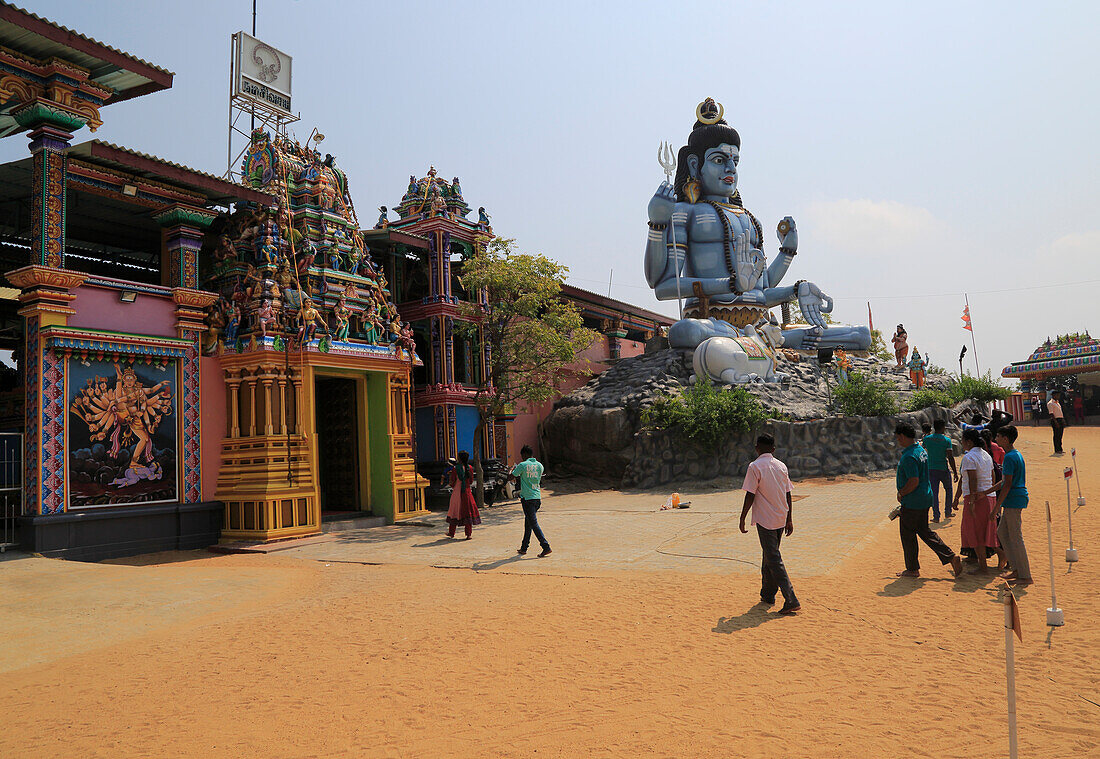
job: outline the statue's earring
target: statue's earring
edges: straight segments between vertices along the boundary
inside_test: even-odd
[[[689,203],[694,204],[697,202],[700,196],[700,186],[698,180],[694,178],[690,178],[685,183],[683,189],[686,197]]]

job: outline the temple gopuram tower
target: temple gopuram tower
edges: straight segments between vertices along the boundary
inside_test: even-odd
[[[470,208],[464,199],[458,177],[445,181],[432,166],[424,177],[410,176],[409,186],[395,210],[400,218],[390,222],[384,211],[373,231],[365,233],[367,240],[388,240],[394,279],[393,286],[401,315],[411,323],[418,354],[423,358],[423,365],[414,371],[416,444],[419,469],[432,483],[428,496],[433,505],[445,506],[446,494],[439,483],[448,459],[454,459],[460,450],[472,451],[473,437],[479,416],[474,400],[476,386],[485,374],[491,357],[478,350],[456,332],[455,323],[463,319],[462,303],[478,301],[479,293],[467,293],[460,282],[461,264],[494,237],[487,214],[480,208],[478,221],[469,221]],[[482,446],[490,478],[503,454],[497,452],[498,424],[487,425]],[[422,241],[422,246],[393,244],[402,237]]]
[[[322,513],[368,512],[392,522],[424,511],[423,480],[415,472],[410,390],[412,369],[419,364],[410,330],[401,323],[386,277],[360,233],[346,178],[333,159],[283,136],[255,130],[240,169],[246,186],[272,194],[274,206],[243,203],[214,222],[204,249],[205,287],[221,296],[209,313],[205,353],[218,356],[225,374],[228,422],[216,497],[225,503],[224,538],[269,540],[319,531]]]

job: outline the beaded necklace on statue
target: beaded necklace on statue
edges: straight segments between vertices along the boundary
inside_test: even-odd
[[[737,203],[722,203],[717,201],[707,200],[702,201],[713,207],[723,225],[723,248],[728,269],[737,281],[736,272],[733,260],[733,248],[734,234],[729,219],[723,210],[729,210],[738,215],[747,214],[757,234],[760,245],[760,249],[763,253],[763,238],[760,226],[755,217],[740,204],[740,196],[739,192],[731,199]],[[741,295],[743,291],[735,290],[735,295]]]

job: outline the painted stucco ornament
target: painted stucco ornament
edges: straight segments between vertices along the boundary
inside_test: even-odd
[[[866,351],[872,342],[868,328],[861,326],[826,325],[824,314],[831,313],[834,301],[814,283],[801,280],[786,286],[780,285],[797,253],[798,235],[794,218],[786,217],[778,224],[779,254],[769,265],[764,252],[762,227],[756,217],[744,207],[738,188],[738,168],[741,144],[739,134],[723,120],[724,109],[708,97],[696,110],[697,120],[687,142],[672,161],[671,150],[658,156],[669,178],[675,170],[675,181],[663,181],[650,201],[648,211],[650,230],[646,245],[645,273],[659,300],[683,300],[682,318],[668,330],[671,347],[696,350],[708,339],[745,337],[745,327],[760,327],[769,321],[769,309],[795,299],[810,326],[783,330],[781,346],[792,349],[842,348]],[[739,376],[768,377],[760,372],[733,372]],[[733,366],[737,360],[731,355],[718,364]],[[736,351],[728,342],[723,350]]]

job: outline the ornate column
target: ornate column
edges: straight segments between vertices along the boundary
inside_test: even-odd
[[[249,412],[249,423],[246,437],[255,437],[257,428],[256,421],[256,413],[255,390],[256,378],[250,374],[242,377],[247,395]]]
[[[33,265],[8,273],[7,279],[22,292],[19,298],[22,306],[18,313],[25,318],[25,340],[23,365],[25,402],[24,445],[24,507],[27,514],[51,514],[65,512],[67,507],[66,458],[65,358],[47,349],[44,335],[51,327],[67,325],[69,317],[75,313],[69,304],[76,296],[69,291],[82,283],[87,275],[41,266]]]
[[[181,363],[178,374],[181,389],[179,393],[182,421],[182,470],[181,475],[183,502],[198,503],[202,498],[201,487],[202,452],[201,437],[201,339],[204,329],[205,309],[217,301],[218,296],[213,293],[176,286],[173,290],[173,299],[176,304],[177,333],[179,337],[190,342]]]
[[[161,261],[161,281],[164,286],[195,289],[198,284],[198,254],[202,246],[204,230],[210,226],[217,215],[207,210],[181,204],[175,204],[155,214],[154,218],[165,230]]]
[[[303,382],[301,374],[293,374],[290,379],[293,387],[295,401],[294,430],[294,434],[302,434],[303,429],[302,408],[302,386]]]
[[[288,431],[287,429],[286,386],[288,381],[285,373],[279,372],[277,378],[279,398],[278,406],[279,410],[279,434],[286,435]]]
[[[12,115],[20,126],[29,130],[30,150],[33,156],[32,201],[32,264],[60,268],[64,265],[66,210],[67,162],[66,152],[74,132],[85,125],[85,121],[42,101],[34,101],[15,110]]]
[[[269,369],[265,367],[263,373],[259,375],[260,383],[263,396],[263,412],[264,436],[274,436],[273,420],[271,409],[271,393],[274,376]]]
[[[239,395],[241,380],[240,374],[235,371],[226,371],[226,382],[229,405],[229,437],[234,438],[240,437],[239,416]]]

